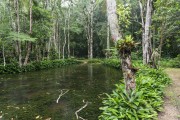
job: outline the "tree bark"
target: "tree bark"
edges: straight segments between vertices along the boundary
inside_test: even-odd
[[[151,39],[150,29],[152,16],[152,0],[147,0],[146,4],[146,8],[143,7],[141,0],[139,0],[140,12],[141,12],[142,28],[142,46],[143,50],[142,48],[143,52],[143,64],[149,64],[152,52]],[[144,8],[146,12],[145,21],[144,19]]]
[[[65,22],[64,27],[64,38],[63,51],[63,60],[65,57],[65,48],[67,40],[65,39],[67,39],[66,36],[66,25],[67,21],[65,17],[65,21],[63,22]]]
[[[135,82],[135,71],[133,67],[132,69],[131,56],[131,49],[127,48],[123,48],[125,49],[117,49],[120,51],[118,51],[120,56],[121,64],[124,78],[126,90],[128,92],[130,92],[131,89],[134,90],[136,85]],[[116,13],[116,1],[114,0],[106,0],[107,4],[107,14],[108,20],[110,27],[110,31],[113,39],[116,45],[117,44],[118,46],[117,41],[122,39],[122,35],[119,30],[118,21]]]
[[[60,25],[59,23],[58,26],[58,37],[59,35],[58,40],[58,54],[60,60],[61,54],[61,32],[59,31],[61,26]]]
[[[71,12],[70,9],[71,9],[69,5],[68,10],[68,22],[67,20],[68,24],[68,27],[67,25],[68,29],[68,37],[67,35],[68,39],[67,37],[68,41],[68,58],[70,58],[70,16],[71,18],[70,13]]]
[[[136,69],[135,70],[132,66],[131,55],[131,50],[125,49],[122,51],[120,51],[121,60],[121,64],[124,78],[126,90],[128,92],[130,92],[130,90],[134,90],[136,87],[135,79],[135,75]]]
[[[151,24],[152,14],[151,15],[152,9],[152,0],[148,0],[147,3],[146,15],[145,30],[145,34],[143,35],[145,35],[144,39],[144,43],[143,48],[144,46],[144,52],[143,50],[144,54],[144,57],[143,55],[144,61],[143,59],[144,64],[148,64],[150,62],[151,54],[152,54],[151,50],[152,52],[151,43],[150,28]]]
[[[20,30],[20,24],[19,11],[19,0],[14,0],[14,6],[16,14],[16,31],[18,34],[19,36]],[[19,37],[16,43],[18,49],[19,63],[20,68],[22,65],[22,56],[21,43],[19,40]]]
[[[107,13],[108,21],[110,25],[110,30],[112,38],[113,39],[115,43],[122,38],[122,35],[120,31],[119,32],[120,28],[119,30],[118,20],[116,12],[117,7],[116,9],[116,1],[114,0],[106,0],[107,4]]]
[[[31,42],[27,42],[27,51],[24,63],[24,66],[27,65],[29,58],[29,57],[31,50]],[[32,33],[32,0],[29,0],[30,9],[29,7],[30,13],[30,21],[29,34],[30,36]]]
[[[4,43],[2,43],[2,47],[3,55],[3,61],[5,67],[6,65],[6,61],[5,54]]]
[[[107,50],[105,52],[106,58],[109,58],[110,50],[110,33],[109,22],[107,20],[107,39],[106,37],[107,41],[107,45],[106,48]]]
[[[93,23],[94,19],[93,21],[94,13],[94,6],[95,0],[92,0],[91,3],[91,7],[90,20],[90,41],[88,42],[90,42],[89,46],[90,44],[89,48],[90,46],[90,59],[94,58],[93,57]]]

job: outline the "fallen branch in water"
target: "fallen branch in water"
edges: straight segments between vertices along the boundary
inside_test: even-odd
[[[79,118],[83,120],[87,120],[83,118],[79,116],[78,117],[78,112],[79,112],[85,108],[86,108],[89,102],[85,102],[83,99],[83,103],[87,103],[75,112],[76,118],[79,119]]]
[[[56,101],[56,103],[58,103],[60,98],[68,92],[69,90],[62,89],[60,94]],[[64,91],[65,91],[65,92],[64,93]]]
[[[0,111],[0,120],[2,118],[4,114],[2,113],[4,112]]]

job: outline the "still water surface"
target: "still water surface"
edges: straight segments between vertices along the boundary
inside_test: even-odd
[[[78,65],[68,66],[61,68],[39,71],[20,74],[12,75],[0,75],[0,116],[0,120],[9,120],[13,118],[13,120],[49,120],[76,120],[75,112],[84,105],[83,101],[88,101],[89,103],[87,107],[78,113],[80,117],[90,120],[98,120],[98,116],[100,113],[99,108],[101,105],[103,93],[110,93],[115,86],[113,85],[121,79],[122,75],[118,70],[98,64],[84,64]],[[61,90],[68,90],[67,94],[62,95],[57,104],[57,99],[61,93]]]

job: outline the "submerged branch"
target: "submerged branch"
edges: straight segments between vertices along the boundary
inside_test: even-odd
[[[86,108],[89,103],[90,102],[85,102],[83,99],[83,103],[87,103],[75,112],[76,118],[79,119],[79,118],[83,120],[87,120],[83,118],[78,115],[78,113],[84,109],[85,108]]]
[[[70,90],[68,90],[62,89],[60,94],[56,101],[56,103],[58,103],[60,98],[68,92]],[[63,91],[65,90],[65,92]]]

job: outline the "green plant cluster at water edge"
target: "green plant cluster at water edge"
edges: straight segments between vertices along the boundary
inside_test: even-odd
[[[106,94],[107,96],[103,101],[103,106],[99,109],[103,111],[99,117],[99,120],[157,120],[158,112],[162,110],[163,98],[163,92],[166,85],[170,84],[170,78],[161,70],[157,70],[145,67],[142,67],[144,68],[139,70],[136,76],[136,90],[129,92],[131,93],[126,93],[124,84],[120,84],[116,85],[116,89],[111,93],[113,94]],[[138,65],[141,66],[143,65]]]
[[[6,66],[0,65],[0,74],[9,74],[18,73],[25,72],[34,71],[46,69],[52,68],[56,68],[67,65],[75,64],[80,63],[79,61],[72,59],[67,59],[65,60],[47,60],[38,62],[34,62],[30,63],[29,64],[25,66],[19,67],[18,63],[7,64]]]

